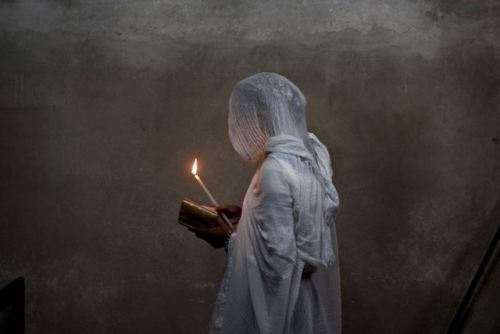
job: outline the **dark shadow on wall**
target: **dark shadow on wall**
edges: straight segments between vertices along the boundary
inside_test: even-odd
[[[25,289],[24,278],[20,277],[9,283],[4,286],[0,285],[0,334],[19,334],[24,333],[24,327]]]
[[[493,226],[491,237],[485,238],[484,230],[478,228],[467,246],[460,252],[448,273],[447,278],[439,289],[435,289],[438,293],[433,294],[422,309],[416,314],[425,314],[425,311],[441,303],[441,301],[449,291],[450,286],[454,286],[458,285],[457,278],[466,276],[468,279],[465,283],[460,284],[461,290],[452,292],[455,295],[454,304],[443,310],[451,321],[471,280],[474,275],[488,245],[485,239],[490,240],[494,233],[497,225],[500,220],[500,200],[498,200],[483,226]],[[483,289],[487,286],[494,268],[498,265],[498,252],[496,252],[490,260],[488,267],[484,273],[483,277],[479,283],[466,311],[462,325],[459,329],[459,333],[478,333],[468,326],[467,323],[470,319],[469,317],[474,309],[474,304],[481,298]],[[471,267],[472,270],[466,275],[462,273],[467,268],[464,264],[469,256],[476,253],[479,247],[481,256],[477,258],[477,263]],[[423,319],[419,317],[414,323],[415,329],[423,321],[431,319]],[[497,319],[493,326],[497,328],[500,326],[500,320]],[[447,324],[443,324],[442,333],[445,333]]]
[[[492,256],[476,291],[473,295],[469,306],[466,311],[462,325],[460,328],[460,333],[476,333],[493,334],[500,333],[500,317],[493,318],[489,318],[487,314],[500,314],[500,306],[498,302],[500,296],[497,291],[500,280],[500,251],[498,247]]]

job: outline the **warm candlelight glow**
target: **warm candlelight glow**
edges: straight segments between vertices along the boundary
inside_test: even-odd
[[[191,173],[194,175],[198,174],[197,173],[197,158],[195,158],[194,163],[193,162]]]
[[[201,178],[197,173],[197,159],[196,157],[192,166],[191,172],[194,176],[194,177],[200,185],[214,206],[218,206],[217,202],[213,196],[203,182]],[[222,217],[225,224],[222,228],[229,234],[230,236],[233,231],[233,227],[230,221],[224,212],[219,213]]]

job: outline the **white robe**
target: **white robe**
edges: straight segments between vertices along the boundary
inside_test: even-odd
[[[338,194],[331,181],[332,173],[328,151],[314,135],[310,134],[315,153],[311,154],[299,138],[283,135],[270,137],[266,144],[267,155],[259,165],[244,198],[241,217],[237,230],[229,240],[227,268],[219,290],[212,318],[211,334],[337,334],[341,333],[340,285],[334,215],[339,203]],[[301,275],[306,263],[314,265],[318,270],[306,278]]]

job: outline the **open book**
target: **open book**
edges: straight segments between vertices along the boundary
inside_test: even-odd
[[[198,204],[193,201],[189,199],[184,199],[181,203],[178,220],[179,224],[183,225],[189,228],[198,229],[205,229],[219,226],[219,223],[217,221],[217,214],[215,210],[209,207]]]
[[[216,236],[222,236],[229,235],[227,226],[222,222],[220,220],[216,211],[212,208],[198,204],[193,201],[188,199],[184,199],[181,204],[178,220],[178,223],[186,227],[193,232]]]

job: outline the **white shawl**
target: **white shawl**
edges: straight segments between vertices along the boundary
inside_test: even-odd
[[[212,318],[211,334],[341,334],[340,284],[334,216],[340,200],[332,181],[332,172],[328,150],[311,132],[309,138],[315,153],[307,149],[302,140],[293,136],[281,135],[270,137],[265,144],[266,155],[259,165],[244,198],[242,214],[237,230],[231,237],[229,243],[227,269],[221,284]],[[317,271],[306,278],[301,275],[306,263],[316,267]]]

